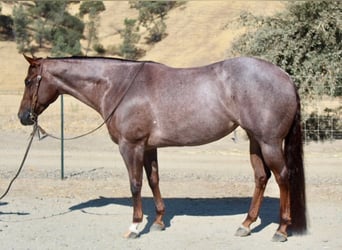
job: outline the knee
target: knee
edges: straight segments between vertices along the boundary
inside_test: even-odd
[[[150,179],[149,177],[149,184],[151,188],[154,188],[158,186],[159,185],[159,181],[158,176],[154,175],[151,175]]]
[[[266,174],[262,174],[264,175],[256,175],[255,178],[255,182],[257,187],[261,188],[265,188],[270,177],[270,175]]]
[[[142,182],[133,181],[132,183],[131,181],[131,187],[130,185],[132,195],[134,196],[140,194],[141,192],[142,186]]]
[[[283,168],[277,178],[277,175],[276,177],[277,183],[280,185],[288,185],[289,181],[288,175],[288,171],[286,167],[283,167]]]
[[[157,187],[159,184],[159,180],[158,169],[156,165],[157,164],[152,164],[152,170],[148,180],[149,182],[150,187],[153,188]]]

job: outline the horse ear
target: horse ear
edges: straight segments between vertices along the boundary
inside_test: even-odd
[[[24,57],[30,64],[31,65],[37,65],[38,64],[36,58],[32,58],[28,56],[27,57],[24,53],[23,55]]]
[[[23,54],[24,58],[31,64],[32,64],[34,59],[30,57],[25,55],[26,54]]]

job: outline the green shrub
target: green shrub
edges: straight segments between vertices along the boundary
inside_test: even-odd
[[[106,53],[106,50],[102,44],[98,43],[97,43],[93,45],[93,50],[97,52],[98,54],[102,54],[101,55]]]
[[[342,88],[337,86],[342,86],[342,28],[342,1],[309,1],[307,2],[296,2],[288,5],[287,11],[271,17],[256,17],[249,13],[241,16],[241,19],[244,25],[252,26],[252,30],[243,36],[234,43],[231,55],[245,55],[261,57],[266,59],[278,65],[290,74],[300,89],[301,96],[308,96],[325,94],[338,96],[342,96]]]

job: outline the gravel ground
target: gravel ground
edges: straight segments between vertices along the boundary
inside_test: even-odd
[[[278,188],[273,178],[268,185],[260,217],[255,225],[251,237],[239,238],[234,236],[235,231],[245,217],[253,190],[253,174],[249,163],[248,150],[248,143],[241,136],[236,144],[230,136],[217,142],[202,147],[167,148],[159,150],[161,189],[167,208],[167,214],[165,218],[166,230],[162,232],[148,232],[154,217],[154,209],[150,191],[145,181],[143,188],[144,204],[144,222],[140,227],[141,237],[135,240],[129,240],[122,238],[130,223],[132,212],[127,173],[117,148],[109,139],[105,130],[79,140],[65,143],[65,179],[60,181],[60,171],[59,142],[49,138],[42,141],[35,140],[23,171],[14,184],[10,193],[0,203],[0,240],[2,249],[244,249],[248,248],[261,249],[342,249],[342,240],[339,236],[342,228],[342,150],[342,140],[331,143],[313,143],[305,146],[308,213],[310,222],[309,235],[290,237],[287,243],[272,243],[271,238],[278,225]],[[0,133],[0,156],[1,160],[0,187],[3,191],[17,169],[28,141],[29,129],[25,132],[6,131]]]

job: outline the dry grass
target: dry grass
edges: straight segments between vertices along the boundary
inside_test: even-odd
[[[227,52],[231,45],[232,41],[244,32],[244,28],[238,27],[224,28],[231,22],[235,21],[239,16],[242,11],[249,11],[257,15],[268,15],[284,9],[284,2],[270,1],[265,2],[263,1],[189,1],[184,7],[171,11],[166,22],[168,35],[162,42],[155,45],[147,54],[146,59],[153,60],[177,67],[187,67],[203,65],[213,62],[225,59]]]

